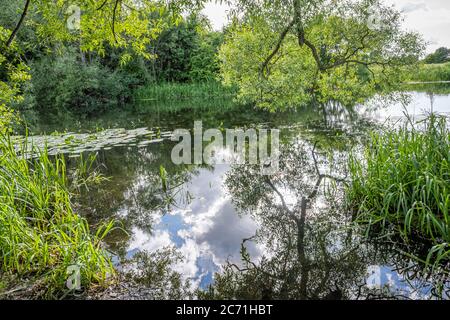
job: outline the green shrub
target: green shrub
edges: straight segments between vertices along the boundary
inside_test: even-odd
[[[162,32],[154,46],[150,46],[148,50],[155,55],[155,59],[147,61],[148,69],[151,74],[154,81],[159,82],[206,82],[217,80],[219,73],[219,62],[217,54],[220,47],[224,39],[223,33],[211,31],[209,23],[205,17],[194,15],[190,15],[178,24]]]
[[[34,109],[42,112],[60,114],[69,111],[77,114],[90,115],[103,112],[108,109],[123,105],[131,98],[131,88],[139,83],[139,80],[122,68],[112,71],[95,60],[91,62],[80,62],[75,53],[70,50],[61,56],[45,56],[31,64],[32,81],[26,94],[32,96],[32,104]]]

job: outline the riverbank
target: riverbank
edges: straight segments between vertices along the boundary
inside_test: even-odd
[[[409,118],[400,129],[387,129],[382,132],[374,132],[370,137],[369,142],[361,154],[351,155],[349,162],[349,168],[352,183],[347,191],[347,196],[354,209],[356,220],[367,229],[367,235],[380,237],[387,241],[405,246],[405,255],[420,263],[426,272],[433,274],[447,274],[450,263],[450,217],[449,213],[450,201],[450,184],[448,162],[450,151],[450,132],[448,128],[448,117],[432,115],[417,123]],[[438,290],[444,290],[445,281],[438,286]]]

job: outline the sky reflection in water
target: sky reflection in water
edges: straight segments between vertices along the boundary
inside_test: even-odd
[[[161,217],[157,217],[151,234],[137,227],[132,230],[133,238],[128,247],[128,252],[132,253],[142,249],[152,252],[165,247],[175,246],[186,260],[175,265],[174,269],[203,287],[211,283],[213,276],[227,260],[236,263],[240,263],[240,247],[242,239],[249,238],[256,234],[257,224],[247,216],[241,216],[237,215],[223,182],[224,176],[229,169],[229,165],[217,165],[212,172],[204,169],[185,186],[193,197],[192,202],[182,208],[174,208]],[[260,257],[261,249],[255,243],[251,242],[246,246],[253,257]]]
[[[226,175],[232,169],[227,165],[217,165],[212,168],[198,168],[195,174],[189,174],[189,179],[181,187],[183,191],[175,196],[175,204],[161,214],[160,210],[153,210],[139,203],[139,198],[133,199],[133,188],[146,189],[151,193],[158,178],[149,180],[135,168],[135,172],[124,173],[133,178],[122,193],[122,200],[115,212],[108,212],[112,217],[117,216],[125,218],[133,212],[145,209],[145,215],[150,215],[153,221],[150,226],[135,223],[127,231],[132,235],[123,248],[128,259],[141,250],[153,252],[166,247],[176,247],[184,258],[183,262],[177,262],[173,268],[182,274],[184,278],[192,280],[194,286],[198,285],[203,288],[213,282],[214,273],[220,271],[222,266],[228,261],[239,264],[242,239],[253,237],[258,229],[258,224],[247,215],[238,213],[225,184]],[[384,287],[393,292],[413,298],[424,298],[430,295],[430,286],[412,281],[412,286],[390,265],[376,265],[368,264],[365,282],[369,288],[373,286]],[[432,101],[434,111],[444,114],[450,114],[450,95],[436,95],[432,97],[426,93],[412,93],[412,101],[406,108],[410,115],[419,115],[430,111]],[[161,161],[160,157],[170,158],[170,146],[163,151],[169,154],[153,155],[154,145],[133,146],[132,157],[142,157],[143,166],[159,167]],[[399,104],[384,109],[374,110],[361,108],[362,116],[381,122],[388,118],[395,120],[403,116],[403,107]],[[325,121],[327,126],[341,125],[344,130],[353,131],[352,123],[350,125],[345,112],[333,118],[332,114]],[[252,258],[256,261],[266,253],[262,245],[247,241],[246,246]],[[296,122],[274,125],[295,128],[294,134],[303,135],[308,124],[301,123],[299,130]],[[296,202],[290,195],[294,193],[284,189],[283,194],[287,195],[288,202]],[[115,150],[103,150],[103,158],[107,159]],[[307,131],[315,135],[322,130],[316,127]],[[188,191],[191,201],[184,201]],[[172,142],[164,140],[158,143],[162,145]],[[109,184],[106,188],[114,188],[115,184]],[[331,128],[323,128],[325,132]],[[167,130],[176,129],[176,126]]]

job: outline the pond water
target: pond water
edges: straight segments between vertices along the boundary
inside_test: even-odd
[[[316,152],[320,169],[325,173],[339,177],[345,177],[344,161],[348,151],[352,145],[361,143],[367,131],[378,126],[389,118],[394,121],[402,117],[405,107],[409,114],[418,117],[430,111],[450,114],[450,95],[411,91],[411,102],[405,106],[396,104],[378,108],[370,104],[359,107],[355,113],[338,106],[330,106],[321,110],[307,108],[292,112],[273,114],[242,109],[180,111],[169,113],[156,113],[153,105],[144,112],[124,112],[118,116],[85,121],[73,121],[69,124],[46,122],[34,127],[34,144],[47,142],[53,153],[66,153],[73,158],[82,152],[97,153],[96,166],[109,180],[84,192],[76,201],[78,210],[94,224],[102,220],[114,218],[119,221],[123,229],[114,231],[107,239],[109,249],[114,253],[116,263],[121,259],[130,259],[139,252],[152,252],[171,247],[176,248],[182,259],[174,262],[171,268],[179,273],[195,287],[205,288],[214,281],[216,272],[222,272],[227,262],[241,269],[247,265],[241,261],[241,251],[244,246],[251,261],[258,265],[262,260],[267,268],[282,278],[298,272],[289,291],[304,287],[304,291],[287,297],[325,297],[336,292],[347,299],[390,296],[416,298],[432,297],[433,286],[422,278],[412,262],[390,246],[365,241],[349,228],[351,217],[336,201],[342,197],[343,184],[337,184],[337,188],[326,188],[331,184],[325,182],[307,209],[306,220],[302,235],[301,253],[297,244],[291,244],[291,238],[299,237],[299,230],[280,208],[283,200],[292,211],[300,206],[302,197],[310,195],[317,179],[312,152]],[[204,128],[280,128],[280,171],[267,179],[251,165],[174,165],[171,160],[171,152],[176,143],[170,140],[171,132],[177,128],[193,129],[194,121],[202,120]],[[300,270],[288,269],[297,254],[302,254],[308,263],[308,277]],[[68,132],[63,134],[44,135],[55,130]],[[76,163],[76,159],[68,158],[69,165]],[[162,167],[166,172],[164,180],[161,175]],[[326,155],[333,154],[333,161]]]

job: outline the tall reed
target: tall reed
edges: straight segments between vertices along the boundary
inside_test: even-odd
[[[47,288],[46,294],[57,295],[67,290],[65,284],[68,277],[67,268],[72,265],[80,266],[81,284],[85,288],[94,283],[103,284],[114,271],[108,254],[102,246],[102,240],[113,227],[113,222],[99,226],[93,235],[86,220],[75,213],[73,209],[64,157],[50,158],[46,149],[33,151],[39,157],[27,159],[27,142],[18,146],[12,143],[10,138],[3,136],[0,141],[0,273],[42,280]]]
[[[388,231],[401,237],[406,244],[415,241],[428,242],[428,255],[424,257],[415,257],[435,269],[449,263],[450,257],[450,134],[446,117],[431,115],[427,119],[413,125],[412,120],[395,130],[372,134],[369,145],[365,149],[361,157],[354,154],[351,158],[349,164],[352,182],[348,190],[348,197],[351,203],[357,211],[357,220],[367,226],[369,231]]]
[[[414,70],[410,70],[406,71],[406,78],[410,81],[428,82],[435,81],[450,81],[450,63],[443,63],[441,64],[423,64]]]

